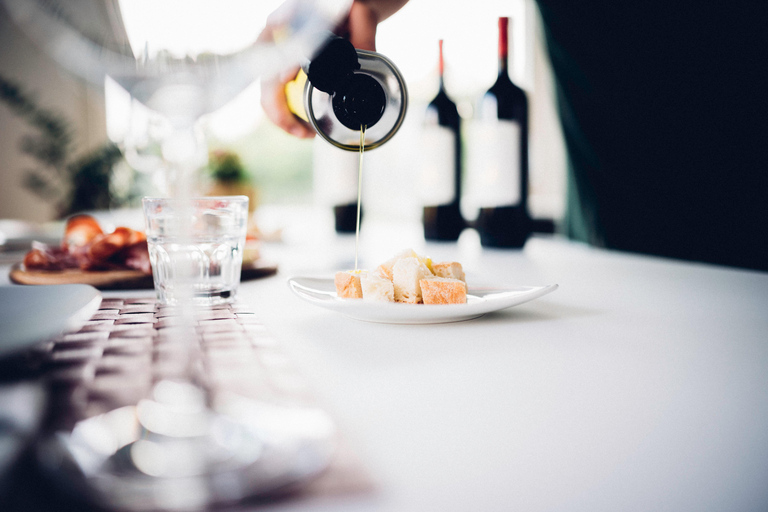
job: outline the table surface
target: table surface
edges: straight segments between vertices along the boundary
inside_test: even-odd
[[[283,243],[264,245],[264,257],[280,264],[278,276],[242,284],[240,299],[253,307],[307,377],[323,406],[334,416],[345,440],[372,485],[367,492],[281,501],[259,506],[259,510],[290,511],[559,511],[669,510],[674,511],[768,510],[768,274],[596,249],[552,237],[532,238],[523,250],[481,250],[475,233],[467,232],[454,244],[424,243],[417,225],[370,224],[360,239],[360,267],[373,267],[407,246],[438,260],[462,261],[470,284],[502,286],[558,284],[559,290],[531,302],[465,322],[434,325],[391,325],[360,322],[303,301],[292,294],[285,281],[292,275],[327,274],[354,265],[354,236],[338,237],[327,229],[286,230]]]

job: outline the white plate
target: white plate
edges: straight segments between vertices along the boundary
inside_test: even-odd
[[[25,286],[16,285],[0,286],[0,357],[53,337],[68,329],[77,329],[97,311],[101,301],[101,293],[91,286],[80,284],[67,284],[65,285]]]
[[[538,298],[557,289],[557,284],[542,286],[523,286],[507,288],[490,288],[468,287],[467,304],[441,305],[433,305],[372,302],[358,299],[342,299],[337,296],[333,278],[315,277],[293,277],[288,280],[289,287],[298,297],[318,306],[333,310],[351,318],[370,322],[400,324],[426,324],[456,322],[476,318],[488,313],[512,307]]]

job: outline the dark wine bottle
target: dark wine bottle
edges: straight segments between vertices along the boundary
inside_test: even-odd
[[[456,105],[446,93],[444,81],[443,41],[439,40],[439,89],[437,94],[427,107],[423,129],[423,138],[421,148],[423,160],[421,188],[426,205],[423,209],[423,223],[425,240],[456,241],[466,225],[460,210],[462,176],[461,120]]]
[[[312,150],[313,180],[313,189],[317,203],[332,208],[334,217],[334,226],[337,233],[355,233],[357,226],[357,202],[359,181],[359,154],[341,149],[318,137],[313,142]]]
[[[356,202],[340,205],[336,205],[333,207],[334,213],[334,225],[336,233],[349,233],[354,234],[357,229],[357,210],[358,206]]]
[[[488,247],[518,248],[523,246],[531,232],[531,220],[527,211],[528,179],[528,104],[525,92],[510,80],[508,64],[508,18],[502,16],[499,20],[499,73],[496,81],[484,95],[479,106],[479,116],[482,133],[474,150],[478,151],[483,163],[476,169],[479,185],[476,196],[480,209],[474,225],[480,235],[481,245]]]

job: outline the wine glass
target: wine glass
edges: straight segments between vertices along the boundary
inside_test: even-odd
[[[208,154],[196,123],[200,117],[225,105],[259,77],[279,75],[312,56],[348,11],[351,0],[287,0],[2,0],[13,20],[65,69],[100,87],[108,76],[162,123],[164,132],[160,145],[162,167],[172,176],[175,197],[192,205],[193,176]],[[191,284],[179,294],[184,329],[176,330],[184,350],[179,356],[185,369],[181,377],[159,380],[148,397],[134,407],[121,408],[84,421],[67,434],[61,434],[45,443],[44,454],[57,453],[72,462],[72,471],[58,471],[71,485],[84,487],[97,501],[120,508],[194,509],[270,491],[317,473],[328,461],[332,423],[316,411],[285,410],[235,397],[219,400],[206,393],[199,352],[195,340],[193,292]],[[182,242],[191,240],[190,223],[178,222],[176,237]]]

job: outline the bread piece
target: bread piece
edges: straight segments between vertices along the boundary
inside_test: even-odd
[[[362,271],[340,271],[335,274],[334,282],[336,288],[337,296],[341,298],[363,298],[363,293],[361,285],[361,276],[366,272]]]
[[[433,264],[432,269],[435,276],[447,278],[457,279],[462,281],[466,284],[465,274],[461,264],[457,262],[442,262],[440,263]]]
[[[393,266],[400,260],[406,258],[416,258],[426,266],[431,272],[432,263],[431,259],[417,254],[413,249],[405,249],[377,267],[376,272],[386,277],[390,280],[393,280]]]
[[[390,302],[394,302],[394,287],[392,281],[376,272],[363,274],[360,278],[363,299],[367,301]]]
[[[422,294],[420,284],[420,280],[434,276],[425,263],[421,261],[416,257],[407,257],[399,260],[395,263],[392,269],[394,293],[395,302],[400,302],[417,304],[422,302]]]
[[[459,279],[439,277],[434,277],[419,280],[424,304],[462,304],[466,303],[467,297],[467,288],[465,283]]]

